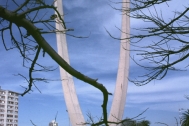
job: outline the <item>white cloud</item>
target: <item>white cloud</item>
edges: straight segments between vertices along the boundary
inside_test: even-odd
[[[128,92],[127,103],[126,107],[133,107],[137,105],[138,106],[146,106],[142,108],[148,107],[153,110],[157,110],[172,111],[178,112],[178,109],[181,108],[187,108],[187,103],[189,103],[189,102],[184,96],[188,94],[189,85],[188,82],[189,80],[187,76],[179,76],[175,78],[170,78],[159,81],[156,81],[156,83],[151,83],[144,86],[139,87],[134,85],[135,84],[129,84]]]
[[[130,87],[128,91],[130,93],[152,93],[156,92],[156,93],[160,92],[158,93],[165,92],[176,92],[186,90],[188,88],[189,88],[188,80],[189,80],[188,76],[181,76],[177,75],[179,76],[175,78],[170,78],[166,79],[166,78],[162,80],[158,81],[155,81],[143,86],[140,86],[140,87],[130,84]]]
[[[71,0],[64,0],[64,4],[63,2],[64,7],[70,10],[77,7],[86,7],[86,1],[84,0],[75,0],[77,1]]]

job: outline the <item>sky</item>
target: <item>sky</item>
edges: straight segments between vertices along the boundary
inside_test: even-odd
[[[67,28],[72,28],[75,30],[71,34],[79,36],[89,36],[88,38],[80,39],[67,36],[67,41],[71,65],[77,70],[92,78],[98,78],[98,81],[106,86],[109,92],[114,92],[119,58],[120,41],[110,37],[106,31],[105,28],[115,37],[119,37],[121,33],[116,27],[120,28],[121,24],[121,13],[118,11],[113,9],[110,5],[120,8],[121,4],[114,4],[107,0],[100,0],[96,1],[88,0],[63,0],[64,8],[64,18],[66,22]],[[172,126],[176,126],[175,116],[178,120],[180,114],[179,109],[188,110],[189,101],[185,97],[185,95],[189,95],[188,91],[189,87],[188,71],[177,71],[175,72],[171,71],[165,78],[159,81],[153,81],[146,85],[139,87],[130,82],[129,83],[124,115],[124,118],[128,117],[131,118],[136,116],[148,108],[148,110],[138,118],[144,118],[150,121],[152,126],[159,126],[158,122],[162,122]],[[41,93],[34,87],[31,89],[34,91],[19,98],[19,126],[32,126],[31,121],[38,126],[46,126],[52,120],[54,120],[56,114],[58,111],[57,121],[60,126],[68,126],[70,125],[63,95],[58,66],[47,54],[44,59],[41,57],[40,62],[58,69],[54,70],[56,71],[45,73],[39,73],[40,76],[52,79],[49,83],[44,83],[40,82],[35,85],[40,89]],[[22,59],[17,50],[5,51],[2,43],[0,43],[0,57],[1,61],[0,68],[0,85],[2,89],[15,91],[21,93],[25,90],[21,86],[27,86],[26,82],[22,77],[16,76],[19,72],[27,76],[28,72],[27,69],[23,69],[22,64]],[[97,120],[103,114],[101,112],[102,96],[101,92],[87,84],[74,78],[75,85],[82,111],[86,120],[89,113]],[[164,13],[165,17],[171,16],[171,12],[177,10],[182,9],[186,3],[174,0],[170,3],[168,8],[166,4],[161,6]],[[131,77],[136,75],[136,73],[143,72],[143,69],[138,66],[131,60],[130,63],[130,71],[129,76]],[[46,35],[45,38],[56,51],[56,38],[54,34],[50,36]],[[137,20],[131,19],[131,28],[140,27],[143,23]],[[110,109],[111,103],[113,96],[110,96],[108,107],[108,112]],[[131,55],[135,55],[135,53],[131,51]],[[147,42],[152,42],[149,38]],[[7,43],[10,44],[10,43],[7,38]],[[139,58],[136,55],[135,58]]]

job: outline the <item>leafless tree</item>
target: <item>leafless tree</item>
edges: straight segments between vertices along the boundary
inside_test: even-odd
[[[130,39],[132,48],[131,49],[136,55],[142,58],[138,60],[135,56],[131,56],[134,62],[145,69],[147,71],[143,75],[139,75],[135,78],[130,78],[130,81],[140,86],[148,83],[154,80],[160,80],[167,75],[168,71],[187,70],[188,64],[181,66],[183,67],[177,67],[182,63],[186,63],[189,56],[189,40],[188,42],[189,32],[189,12],[188,1],[180,12],[178,8],[172,7],[172,3],[177,1],[171,0],[131,0],[131,5],[129,10],[131,19],[133,19],[139,23],[136,28],[131,27],[131,37],[125,39]],[[173,17],[166,17],[168,13]],[[163,12],[161,8],[167,8]],[[125,11],[129,9],[127,9],[121,11]],[[168,9],[172,11],[168,12]]]
[[[148,108],[146,109],[140,113],[136,116],[131,118],[126,118],[122,120],[115,122],[108,121],[109,124],[111,124],[123,126],[148,126],[150,125],[150,121],[144,119],[146,118],[144,117],[141,118],[141,116],[150,108]],[[87,115],[89,119],[87,120],[85,124],[87,125],[96,126],[100,126],[100,125],[104,126],[101,120],[102,120],[102,118],[94,117],[90,114],[92,113],[88,113]]]
[[[53,4],[53,0],[49,3],[44,0],[25,0],[24,2],[19,0],[6,0],[0,3],[0,25],[1,39],[4,46],[6,50],[17,49],[23,58],[23,66],[28,69],[28,76],[18,74],[28,81],[28,86],[25,91],[21,94],[22,96],[29,92],[36,81],[48,81],[48,79],[42,77],[38,78],[33,77],[34,72],[46,72],[54,70],[54,68],[48,67],[38,63],[39,57],[41,53],[44,57],[46,53],[59,65],[69,73],[75,77],[93,86],[101,91],[103,95],[102,111],[103,115],[103,119],[93,125],[99,125],[103,124],[108,125],[107,116],[107,105],[108,97],[111,93],[108,92],[106,88],[95,79],[90,78],[76,70],[66,63],[49,44],[43,35],[48,34],[54,34],[57,32],[61,32],[65,33],[65,31],[59,31],[55,28],[54,24],[56,23],[54,19],[57,18],[59,22],[63,24],[67,34],[70,29],[66,27],[66,25],[64,21],[59,13],[56,9]],[[180,63],[187,59],[189,55],[188,51],[189,45],[187,40],[189,31],[188,28],[188,22],[189,18],[188,13],[189,7],[185,7],[185,10],[181,11],[174,11],[174,16],[170,19],[164,19],[162,12],[159,10],[158,6],[164,4],[168,7],[170,0],[131,0],[131,7],[126,14],[130,13],[130,17],[135,19],[145,21],[143,22],[151,24],[149,25],[144,25],[140,28],[134,28],[130,38],[125,38],[131,40],[131,45],[137,48],[132,51],[136,51],[138,55],[142,56],[141,60],[149,62],[152,64],[151,66],[143,65],[136,61],[134,56],[132,58],[137,64],[146,69],[148,73],[141,77],[147,77],[143,80],[133,79],[130,80],[138,85],[142,85],[146,84],[155,79],[162,79],[166,75],[169,70],[181,70],[175,68],[175,65]],[[149,38],[154,41],[151,43],[147,43],[147,45],[139,46],[139,43]],[[8,46],[5,36],[9,34],[11,39],[12,47]],[[17,34],[15,34],[14,30],[15,26],[19,32],[19,40]],[[48,9],[49,13],[46,13]],[[57,15],[54,14],[55,11]]]
[[[33,77],[34,72],[45,72],[52,71],[53,68],[42,65],[44,64],[39,64],[38,61],[41,53],[44,57],[46,53],[59,65],[65,70],[73,76],[89,84],[98,89],[102,92],[103,96],[102,111],[103,115],[103,119],[97,123],[108,125],[107,118],[107,109],[108,95],[112,94],[109,93],[105,87],[95,79],[90,78],[71,67],[65,60],[61,58],[55,50],[49,45],[48,40],[45,39],[44,34],[54,34],[57,32],[61,32],[65,33],[65,31],[58,31],[55,27],[56,21],[62,24],[66,30],[66,35],[70,29],[67,28],[65,23],[61,16],[54,5],[54,0],[47,1],[43,0],[27,0],[23,1],[17,0],[6,0],[0,2],[0,25],[1,39],[4,46],[6,50],[17,49],[22,57],[23,59],[23,66],[28,69],[28,76],[20,74],[18,74],[26,79],[28,83],[28,87],[26,87],[24,92],[21,94],[22,96],[31,91],[32,87],[36,81],[48,81],[48,79],[42,77],[38,78]],[[6,40],[6,35],[9,35],[13,46],[10,47]],[[20,34],[14,32],[15,28],[16,27]],[[57,15],[54,14],[56,11]],[[57,20],[53,20],[56,18]]]

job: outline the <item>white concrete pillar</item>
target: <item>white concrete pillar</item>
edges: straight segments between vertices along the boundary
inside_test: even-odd
[[[116,122],[122,120],[122,119],[124,112],[126,98],[128,85],[129,64],[129,56],[130,44],[128,39],[124,39],[125,38],[129,38],[130,30],[130,19],[123,11],[122,18],[122,24],[121,28],[122,32],[121,35],[121,39],[123,39],[125,40],[121,40],[120,47],[120,56],[118,69],[116,85],[113,97],[113,100],[111,108],[109,115],[109,121],[114,122]],[[123,10],[129,8],[130,0],[123,0],[123,4],[122,6]],[[111,124],[111,126],[116,126],[115,124]]]
[[[85,123],[84,118],[82,114],[76,93],[72,76],[63,69],[60,66],[60,75],[61,75],[63,91],[66,104],[68,113],[69,115],[70,121],[72,125],[72,126],[76,126],[78,124]],[[68,51],[67,47],[66,36],[64,33],[58,32],[56,34],[57,41],[58,53],[68,64],[70,63],[69,60]],[[63,19],[63,7],[62,0],[55,0],[55,5],[57,8],[59,12],[62,16]],[[65,30],[62,23],[56,23],[56,29],[60,31],[64,31]]]

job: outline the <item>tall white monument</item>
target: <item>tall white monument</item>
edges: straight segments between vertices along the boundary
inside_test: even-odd
[[[67,108],[67,109],[72,126],[76,126],[78,124],[85,123],[84,118],[82,114],[76,93],[72,76],[63,69],[60,66],[60,72],[62,83],[63,91],[66,104]],[[69,60],[67,45],[66,39],[66,35],[64,34],[66,30],[65,28],[64,30],[63,24],[61,21],[60,23],[56,23],[56,29],[63,32],[58,32],[56,33],[57,41],[58,53],[68,64],[70,63]],[[63,19],[63,7],[62,0],[55,0],[55,5],[57,8]],[[57,18],[57,22],[59,22],[58,20]]]
[[[114,122],[116,122],[122,120],[122,119],[124,112],[126,98],[128,85],[129,64],[129,60],[130,56],[129,55],[130,45],[130,41],[127,39],[124,38],[129,38],[130,32],[130,18],[123,9],[124,10],[128,10],[130,4],[130,0],[123,0],[122,6],[122,24],[121,29],[122,33],[121,33],[120,52],[120,56],[118,70],[117,75],[117,79],[115,89],[114,96],[111,108],[109,115],[109,121]],[[111,124],[111,126],[113,126],[116,124]]]
[[[126,40],[121,40],[120,47],[120,57],[118,70],[116,86],[114,94],[113,102],[111,108],[111,110],[109,114],[109,118],[108,120],[112,122],[116,122],[122,120],[122,116],[123,116],[126,98],[128,83],[129,63],[129,48],[130,50],[129,40],[125,39]],[[72,126],[77,126],[75,125],[80,124],[85,121],[81,111],[80,107],[76,93],[72,76],[66,72],[66,71],[61,68],[60,69],[61,77],[65,101]],[[57,35],[57,41],[58,51],[59,55],[69,63],[69,59],[67,46],[65,32],[63,33],[65,30],[62,23],[56,23],[56,27],[59,31],[63,31],[61,32],[57,32],[56,37]],[[122,30],[121,39],[128,38],[129,38],[130,30],[130,20],[129,16],[128,16],[123,13],[122,18]],[[63,19],[63,9],[62,0],[55,0],[55,5],[62,16]],[[130,0],[123,0],[123,4],[122,6],[123,10],[129,8]],[[114,124],[111,124],[111,126],[114,126]]]

